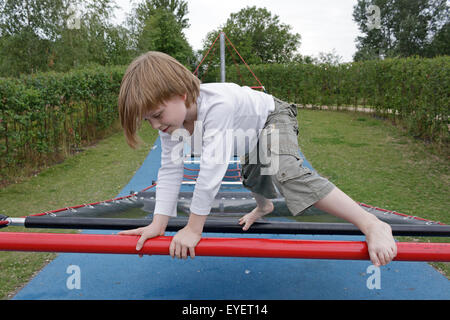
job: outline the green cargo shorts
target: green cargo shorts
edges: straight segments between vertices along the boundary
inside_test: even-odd
[[[262,131],[259,136],[257,144],[253,150],[241,158],[241,173],[244,187],[255,193],[270,199],[278,198],[280,193],[284,198],[289,211],[295,216],[301,213],[306,209],[324,197],[335,188],[334,184],[303,165],[303,160],[300,156],[297,137],[299,132],[297,118],[297,107],[275,98],[275,110],[269,115]]]

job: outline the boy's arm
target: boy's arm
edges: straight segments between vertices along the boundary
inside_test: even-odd
[[[160,214],[155,213],[153,217],[152,223],[153,223],[159,228],[161,233],[164,233],[168,223],[170,216],[166,215]]]
[[[229,161],[232,157],[234,150],[234,119],[233,115],[234,111],[234,105],[227,104],[222,102],[212,105],[208,111],[209,116],[206,117],[203,123],[202,141],[201,150],[200,167],[190,207],[191,212],[201,215],[209,215],[212,205],[222,183],[224,177],[228,169]]]
[[[157,182],[155,189],[155,196],[156,200],[154,209],[154,213],[158,213],[162,215],[166,215],[175,217],[177,214],[177,206],[178,196],[183,177],[184,166],[182,160],[184,143],[178,139],[173,140],[170,134],[160,133],[161,143],[161,165],[158,171]]]
[[[194,232],[201,235],[202,234],[204,225],[207,218],[207,215],[199,215],[191,212],[187,225],[187,227],[188,227]]]
[[[203,121],[202,146],[200,169],[196,182],[190,207],[191,213],[187,225],[176,234],[173,238],[169,249],[172,257],[182,258],[186,259],[189,251],[191,258],[195,258],[195,247],[201,239],[204,224],[211,209],[211,206],[219,189],[224,176],[228,168],[228,161],[231,157],[233,149],[233,137],[228,134],[233,128],[233,110],[234,106],[220,102],[209,107],[209,116]]]

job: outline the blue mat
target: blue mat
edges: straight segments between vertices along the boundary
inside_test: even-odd
[[[426,300],[431,299],[450,300],[450,281],[425,262],[393,262],[377,271],[372,269],[369,261],[356,261],[291,259],[214,257],[200,257],[184,260],[173,259],[169,256],[145,256],[141,258],[133,255],[61,253],[12,298],[18,300],[89,300],[93,299],[128,300],[271,300],[361,300]],[[157,173],[160,163],[160,142],[158,138],[154,147],[136,174],[123,189],[119,196],[126,195],[133,191],[138,191],[150,185]],[[251,238],[338,240],[365,240],[360,236],[266,235],[248,234]],[[243,235],[214,233],[205,233],[203,237],[243,237]],[[112,234],[117,232],[113,231],[84,230],[88,233]]]

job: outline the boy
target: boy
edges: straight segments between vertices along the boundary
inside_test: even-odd
[[[146,240],[164,234],[170,216],[176,216],[176,206],[183,173],[182,152],[184,142],[179,140],[180,135],[193,140],[194,150],[201,151],[200,169],[190,208],[191,212],[187,225],[176,233],[171,242],[169,252],[171,256],[186,259],[189,251],[191,258],[195,258],[195,248],[201,238],[203,227],[228,166],[226,159],[230,159],[235,149],[239,149],[242,161],[243,185],[251,191],[256,200],[256,208],[241,218],[240,223],[246,231],[257,219],[273,211],[273,203],[268,199],[277,197],[275,186],[283,196],[290,211],[295,215],[312,205],[329,213],[353,223],[365,234],[372,263],[377,266],[388,264],[396,256],[396,246],[390,226],[364,210],[328,180],[302,166],[302,161],[299,156],[297,139],[298,129],[296,108],[267,94],[229,83],[200,84],[199,80],[180,63],[168,55],[158,52],[149,52],[133,60],[122,79],[119,97],[120,120],[128,143],[133,148],[138,144],[136,133],[142,119],[147,120],[153,128],[160,131],[162,149],[161,162],[156,189],[156,201],[152,223],[146,227],[118,232],[122,235],[140,235],[135,249],[139,251]],[[236,143],[236,135],[246,132],[248,143]],[[264,156],[270,153],[270,164]]]

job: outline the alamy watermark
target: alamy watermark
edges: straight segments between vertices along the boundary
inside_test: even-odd
[[[373,29],[380,29],[381,27],[381,18],[380,9],[378,6],[374,5],[369,5],[366,11],[367,23],[368,24],[366,24],[369,30],[369,31]]]
[[[171,141],[182,141],[186,143],[191,147],[191,140],[194,144],[194,149],[200,149],[202,159],[205,163],[218,164],[227,164],[233,154],[241,155],[248,154],[248,164],[261,164],[261,175],[273,175],[278,172],[279,164],[279,142],[280,144],[279,130],[272,125],[260,130],[248,129],[249,130],[237,129],[210,129],[202,130],[202,121],[195,121],[195,129],[198,126],[200,130],[194,130],[193,136],[185,129],[180,128],[174,131],[171,135]],[[172,149],[171,156],[171,161],[176,164],[182,163],[183,159],[184,143],[180,143]],[[202,147],[211,143],[214,144],[209,148]],[[255,149],[257,143],[260,147]]]
[[[66,285],[67,289],[71,290],[76,289],[81,289],[81,270],[79,266],[77,265],[69,265],[66,270],[66,273],[70,275],[69,276],[66,281]]]
[[[371,274],[368,278],[366,282],[366,287],[370,290],[377,289],[381,289],[381,270],[378,266],[370,265],[366,270],[366,274]]]
[[[66,270],[66,273],[69,275],[66,281],[66,285],[67,289],[72,290],[76,289],[79,290],[81,289],[81,268],[77,265],[69,265]],[[373,265],[369,265],[366,270],[366,274],[370,275],[366,281],[366,285],[367,289],[372,290],[381,290],[381,268]]]
[[[72,5],[70,5],[67,12],[69,16],[67,20],[66,21],[66,25],[68,29],[80,29],[81,27],[81,20],[79,16],[79,14],[75,7]]]

